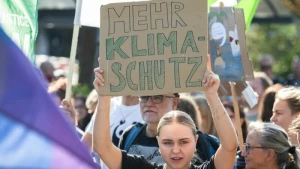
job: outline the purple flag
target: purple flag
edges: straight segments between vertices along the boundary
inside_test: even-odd
[[[0,168],[13,168],[56,169],[87,169],[100,168],[94,163],[90,154],[87,149],[80,141],[73,127],[64,119],[60,109],[56,105],[53,100],[47,92],[45,86],[41,80],[36,68],[32,65],[22,52],[0,28]]]

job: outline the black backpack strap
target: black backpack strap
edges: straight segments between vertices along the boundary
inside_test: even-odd
[[[147,124],[138,123],[136,124],[135,124],[129,132],[129,133],[126,138],[124,145],[124,150],[128,151],[132,144],[135,139],[142,130],[146,125]]]

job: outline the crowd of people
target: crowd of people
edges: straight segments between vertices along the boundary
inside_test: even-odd
[[[49,93],[55,94],[57,103],[65,110],[69,121],[75,125],[82,143],[89,149],[95,161],[103,168],[115,169],[128,168],[146,169],[150,168],[169,169],[205,168],[212,169],[245,169],[300,169],[299,153],[300,131],[300,88],[297,87],[300,76],[298,69],[300,61],[295,61],[293,75],[289,76],[287,81],[275,76],[271,69],[275,62],[270,55],[266,55],[261,58],[260,67],[261,71],[254,73],[255,80],[247,82],[258,95],[258,104],[251,108],[241,96],[238,101],[239,119],[237,124],[233,100],[217,96],[220,80],[210,69],[210,62],[203,78],[203,83],[206,88],[204,92],[186,93],[172,93],[149,96],[118,96],[114,97],[106,96],[100,96],[97,91],[101,90],[105,80],[102,75],[103,71],[100,67],[94,70],[95,77],[94,88],[88,96],[78,95],[73,97],[71,101],[64,100],[65,96],[66,82],[65,77],[55,77],[48,71],[44,71],[47,65],[41,69],[49,83]],[[243,147],[239,147],[238,132],[239,127],[242,131]]]

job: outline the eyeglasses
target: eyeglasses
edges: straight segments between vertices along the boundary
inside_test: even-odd
[[[244,143],[244,151],[245,149],[246,153],[249,153],[250,150],[256,148],[265,149],[265,147],[263,147],[251,146],[250,144],[246,143]]]
[[[159,104],[163,101],[164,97],[167,98],[177,98],[174,96],[170,96],[160,95],[156,95],[154,96],[140,96],[139,99],[140,103],[147,103],[148,99],[151,98],[151,101],[155,104]]]

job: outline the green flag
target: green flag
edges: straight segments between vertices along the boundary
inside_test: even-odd
[[[251,24],[253,18],[255,14],[257,8],[259,4],[259,0],[242,0],[234,7],[237,8],[243,8],[244,12],[245,21],[246,27],[247,30]]]
[[[38,13],[37,11],[39,0],[0,0],[0,25],[5,31],[22,50],[27,57],[29,58],[32,63],[35,63],[35,57],[34,48],[35,42],[37,35],[38,29],[38,25],[37,21]]]

